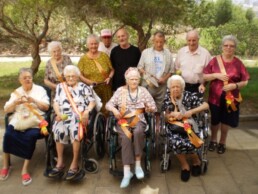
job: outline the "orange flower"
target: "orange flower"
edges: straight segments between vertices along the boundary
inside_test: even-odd
[[[233,100],[234,102],[234,97],[231,92],[228,92],[225,98],[226,99],[226,103],[229,105],[232,104]]]
[[[123,127],[129,126],[128,125],[128,124],[127,120],[122,118],[123,119],[119,119],[118,122],[118,124]]]
[[[184,128],[187,133],[190,134],[191,132],[191,125],[189,123],[185,122],[184,124]]]
[[[41,120],[40,124],[39,122],[39,126],[41,129],[41,131],[40,131],[42,135],[47,136],[49,134],[47,128],[46,127],[48,126],[48,122],[45,120]]]

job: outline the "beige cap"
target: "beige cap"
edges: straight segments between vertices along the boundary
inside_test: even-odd
[[[101,31],[101,37],[106,36],[112,36],[112,31],[109,29],[104,29],[102,30]]]

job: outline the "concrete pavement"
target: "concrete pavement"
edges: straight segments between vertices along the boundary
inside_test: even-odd
[[[73,183],[49,179],[43,176],[45,157],[44,155],[45,149],[43,140],[38,141],[36,150],[30,165],[30,170],[33,181],[30,185],[25,187],[21,183],[21,178],[20,173],[23,161],[22,159],[12,156],[12,171],[7,181],[0,181],[0,190],[1,194],[87,194],[122,194],[124,193],[137,194],[148,185],[153,188],[159,188],[159,194],[183,194],[187,193],[196,194],[258,194],[258,121],[242,122],[238,128],[230,130],[227,145],[227,150],[225,154],[221,155],[209,151],[208,155],[209,161],[208,170],[206,174],[199,177],[191,177],[187,183],[180,181],[180,166],[177,160],[172,155],[172,165],[170,170],[166,173],[162,174],[159,169],[159,159],[152,160],[152,167],[151,176],[143,179],[142,181],[132,180],[130,186],[126,189],[119,189],[121,179],[110,175],[108,169],[108,159],[107,155],[103,160],[99,160],[100,168],[98,174],[87,174],[85,179],[78,183]],[[2,145],[3,126],[1,124],[0,139]],[[70,147],[66,147],[66,153],[71,151]],[[0,162],[2,162],[2,155],[0,155]],[[70,164],[67,160],[67,166]]]

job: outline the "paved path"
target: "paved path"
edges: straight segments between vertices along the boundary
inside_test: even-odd
[[[12,156],[12,171],[10,176],[7,181],[0,182],[0,193],[3,194],[88,194],[122,194],[124,193],[137,194],[148,185],[153,188],[159,188],[159,194],[186,194],[184,193],[198,194],[258,194],[258,121],[256,122],[242,122],[239,128],[230,130],[228,140],[226,153],[222,155],[210,152],[208,153],[209,163],[208,170],[205,175],[198,177],[191,177],[188,183],[180,182],[180,167],[177,160],[172,155],[172,167],[167,173],[163,174],[159,172],[159,159],[152,161],[152,169],[151,176],[142,181],[132,180],[131,184],[127,189],[121,190],[119,186],[121,179],[111,176],[108,171],[108,161],[107,157],[100,161],[100,171],[96,174],[87,174],[85,179],[78,183],[71,183],[63,181],[55,181],[47,179],[43,176],[44,162],[44,155],[45,149],[43,140],[38,141],[36,150],[31,163],[30,169],[33,180],[32,184],[26,187],[21,184],[21,179],[20,172],[22,164],[22,160]],[[0,143],[2,144],[3,129],[1,126],[0,135]],[[65,151],[70,152],[70,147],[67,147]],[[0,163],[2,160],[2,156],[0,156]]]

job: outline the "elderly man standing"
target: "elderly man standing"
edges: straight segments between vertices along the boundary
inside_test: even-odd
[[[140,60],[138,66],[139,71],[143,74],[143,77],[142,86],[146,87],[153,97],[156,103],[159,112],[161,111],[161,107],[166,93],[166,84],[167,80],[172,74],[174,68],[173,65],[173,58],[171,52],[167,49],[164,48],[165,40],[165,34],[160,31],[156,31],[158,32],[154,33],[153,40],[153,47],[145,49],[142,53],[141,59]]]
[[[130,67],[136,67],[138,63],[141,56],[141,52],[140,52],[139,48],[132,45],[128,42],[129,36],[128,32],[123,28],[122,28],[117,31],[116,36],[118,40],[119,44],[119,45],[112,49],[110,57],[111,61],[112,64],[115,71],[113,78],[112,88],[114,92],[115,90],[121,86],[125,85],[125,80],[124,75],[126,70]]]
[[[106,53],[109,57],[111,52],[111,51],[115,46],[116,48],[117,44],[112,42],[112,31],[109,29],[104,29],[102,30],[101,31],[101,36],[100,34],[101,40],[101,42],[99,44],[98,51],[99,51]]]
[[[199,35],[197,31],[196,30],[192,30],[187,33],[186,38],[187,42],[187,46],[184,47],[179,50],[177,56],[175,63],[175,67],[177,72],[182,75],[186,83],[185,88],[186,91],[203,93],[205,91],[205,87],[203,83],[203,70],[205,66],[207,66],[208,62],[210,61],[211,57],[210,53],[204,48],[199,45]]]

